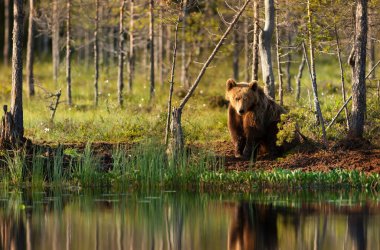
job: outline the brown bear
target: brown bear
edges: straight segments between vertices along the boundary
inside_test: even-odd
[[[258,84],[256,80],[249,83],[237,83],[232,78],[226,81],[226,98],[229,102],[228,113],[228,126],[234,147],[235,151],[235,157],[240,158],[250,158],[253,153],[257,153],[259,149],[267,153],[272,156],[277,154],[279,149],[276,145],[276,136],[279,131],[277,125],[280,122],[281,114],[286,113],[285,109],[279,105],[270,97],[265,94],[262,88]]]

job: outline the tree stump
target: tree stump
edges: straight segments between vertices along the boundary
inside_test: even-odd
[[[6,149],[21,145],[24,140],[23,136],[18,134],[16,129],[15,128],[13,117],[11,113],[7,111],[7,105],[3,105],[4,114],[1,121],[0,138],[0,148],[2,149]]]

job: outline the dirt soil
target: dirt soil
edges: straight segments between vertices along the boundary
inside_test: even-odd
[[[228,170],[236,170],[243,171],[249,169],[271,170],[277,168],[294,170],[298,169],[304,171],[328,171],[334,169],[356,170],[371,173],[380,173],[380,149],[367,143],[347,141],[343,141],[329,146],[328,149],[321,149],[321,147],[316,147],[308,145],[302,145],[296,150],[276,159],[266,159],[260,155],[255,163],[244,160],[235,158],[232,145],[229,141],[214,143],[211,148],[217,155],[225,157],[225,165]]]

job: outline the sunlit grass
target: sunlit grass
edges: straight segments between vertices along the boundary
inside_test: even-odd
[[[111,63],[108,67],[103,64],[100,69],[99,90],[99,105],[95,108],[93,100],[93,67],[86,68],[84,63],[73,60],[72,84],[74,105],[70,107],[65,103],[66,97],[66,91],[64,65],[61,63],[59,80],[57,85],[53,84],[51,64],[47,59],[35,62],[35,83],[43,88],[36,87],[37,96],[29,99],[25,88],[24,97],[25,135],[37,143],[46,142],[51,144],[64,143],[80,143],[104,141],[115,143],[126,142],[137,142],[154,137],[163,141],[167,111],[168,74],[164,75],[165,82],[163,87],[157,80],[155,97],[153,101],[149,102],[149,91],[148,70],[146,66],[138,64],[133,92],[124,91],[125,104],[121,109],[117,104],[117,67]],[[225,90],[225,81],[232,76],[232,69],[228,54],[220,54],[219,58],[210,66],[194,95],[185,108],[183,115],[183,124],[186,143],[207,143],[211,141],[222,141],[229,140],[226,111],[225,107],[215,107],[212,102],[212,97],[223,97]],[[316,65],[319,97],[323,114],[326,124],[333,118],[343,103],[341,95],[339,70],[336,56],[318,55]],[[306,66],[302,79],[301,100],[297,103],[295,99],[295,86],[294,76],[297,72],[300,58],[293,56],[293,63],[291,68],[293,92],[285,91],[284,103],[287,108],[296,114],[299,127],[304,134],[313,139],[320,139],[321,135],[320,129],[317,125],[313,111],[314,107],[310,78]],[[374,138],[379,131],[379,127],[376,122],[379,107],[373,88],[368,88],[368,124],[366,137]],[[46,93],[42,88],[52,92],[62,89],[62,98],[54,122],[50,122],[49,100],[45,99]],[[10,69],[0,65],[0,82],[7,83],[0,91],[0,102],[5,104],[9,103],[10,87]],[[344,111],[327,134],[329,139],[338,139],[343,137],[347,134],[344,120]],[[178,105],[181,97],[177,95],[180,85],[179,68],[177,68],[175,84],[174,106]],[[347,98],[351,93],[350,70],[346,64],[345,70]],[[201,65],[195,64],[190,68],[190,78],[194,79]],[[241,68],[240,78],[243,79],[244,68]],[[375,83],[367,83],[371,86]]]

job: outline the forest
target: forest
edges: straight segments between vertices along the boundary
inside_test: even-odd
[[[321,175],[320,183],[336,184],[334,175],[340,176],[340,184],[377,186],[380,169],[380,92],[378,44],[379,1],[273,0],[235,0],[221,1],[185,0],[179,1],[54,0],[2,0],[0,7],[0,48],[2,46],[0,72],[0,98],[3,108],[0,143],[2,148],[3,182],[15,185],[22,183],[32,185],[35,178],[40,185],[50,185],[56,181],[87,186],[99,179],[102,186],[123,181],[139,186],[143,183],[151,185],[206,186],[234,184],[243,189],[259,185],[274,185],[271,175],[279,179],[278,185],[299,185],[299,180],[306,180],[305,185],[316,182],[313,175]],[[247,83],[256,80],[265,93],[287,110],[278,125],[277,144],[294,139],[294,129],[306,139],[278,157],[268,157],[259,153],[248,159],[236,159],[227,124],[226,80],[230,78]],[[240,186],[246,178],[257,181]],[[290,181],[286,178],[289,174],[300,177]],[[357,183],[352,176],[360,176]]]
[[[0,0],[0,103],[3,107],[0,126],[0,249],[297,249],[380,249],[380,31],[380,1],[375,0],[31,0]]]

